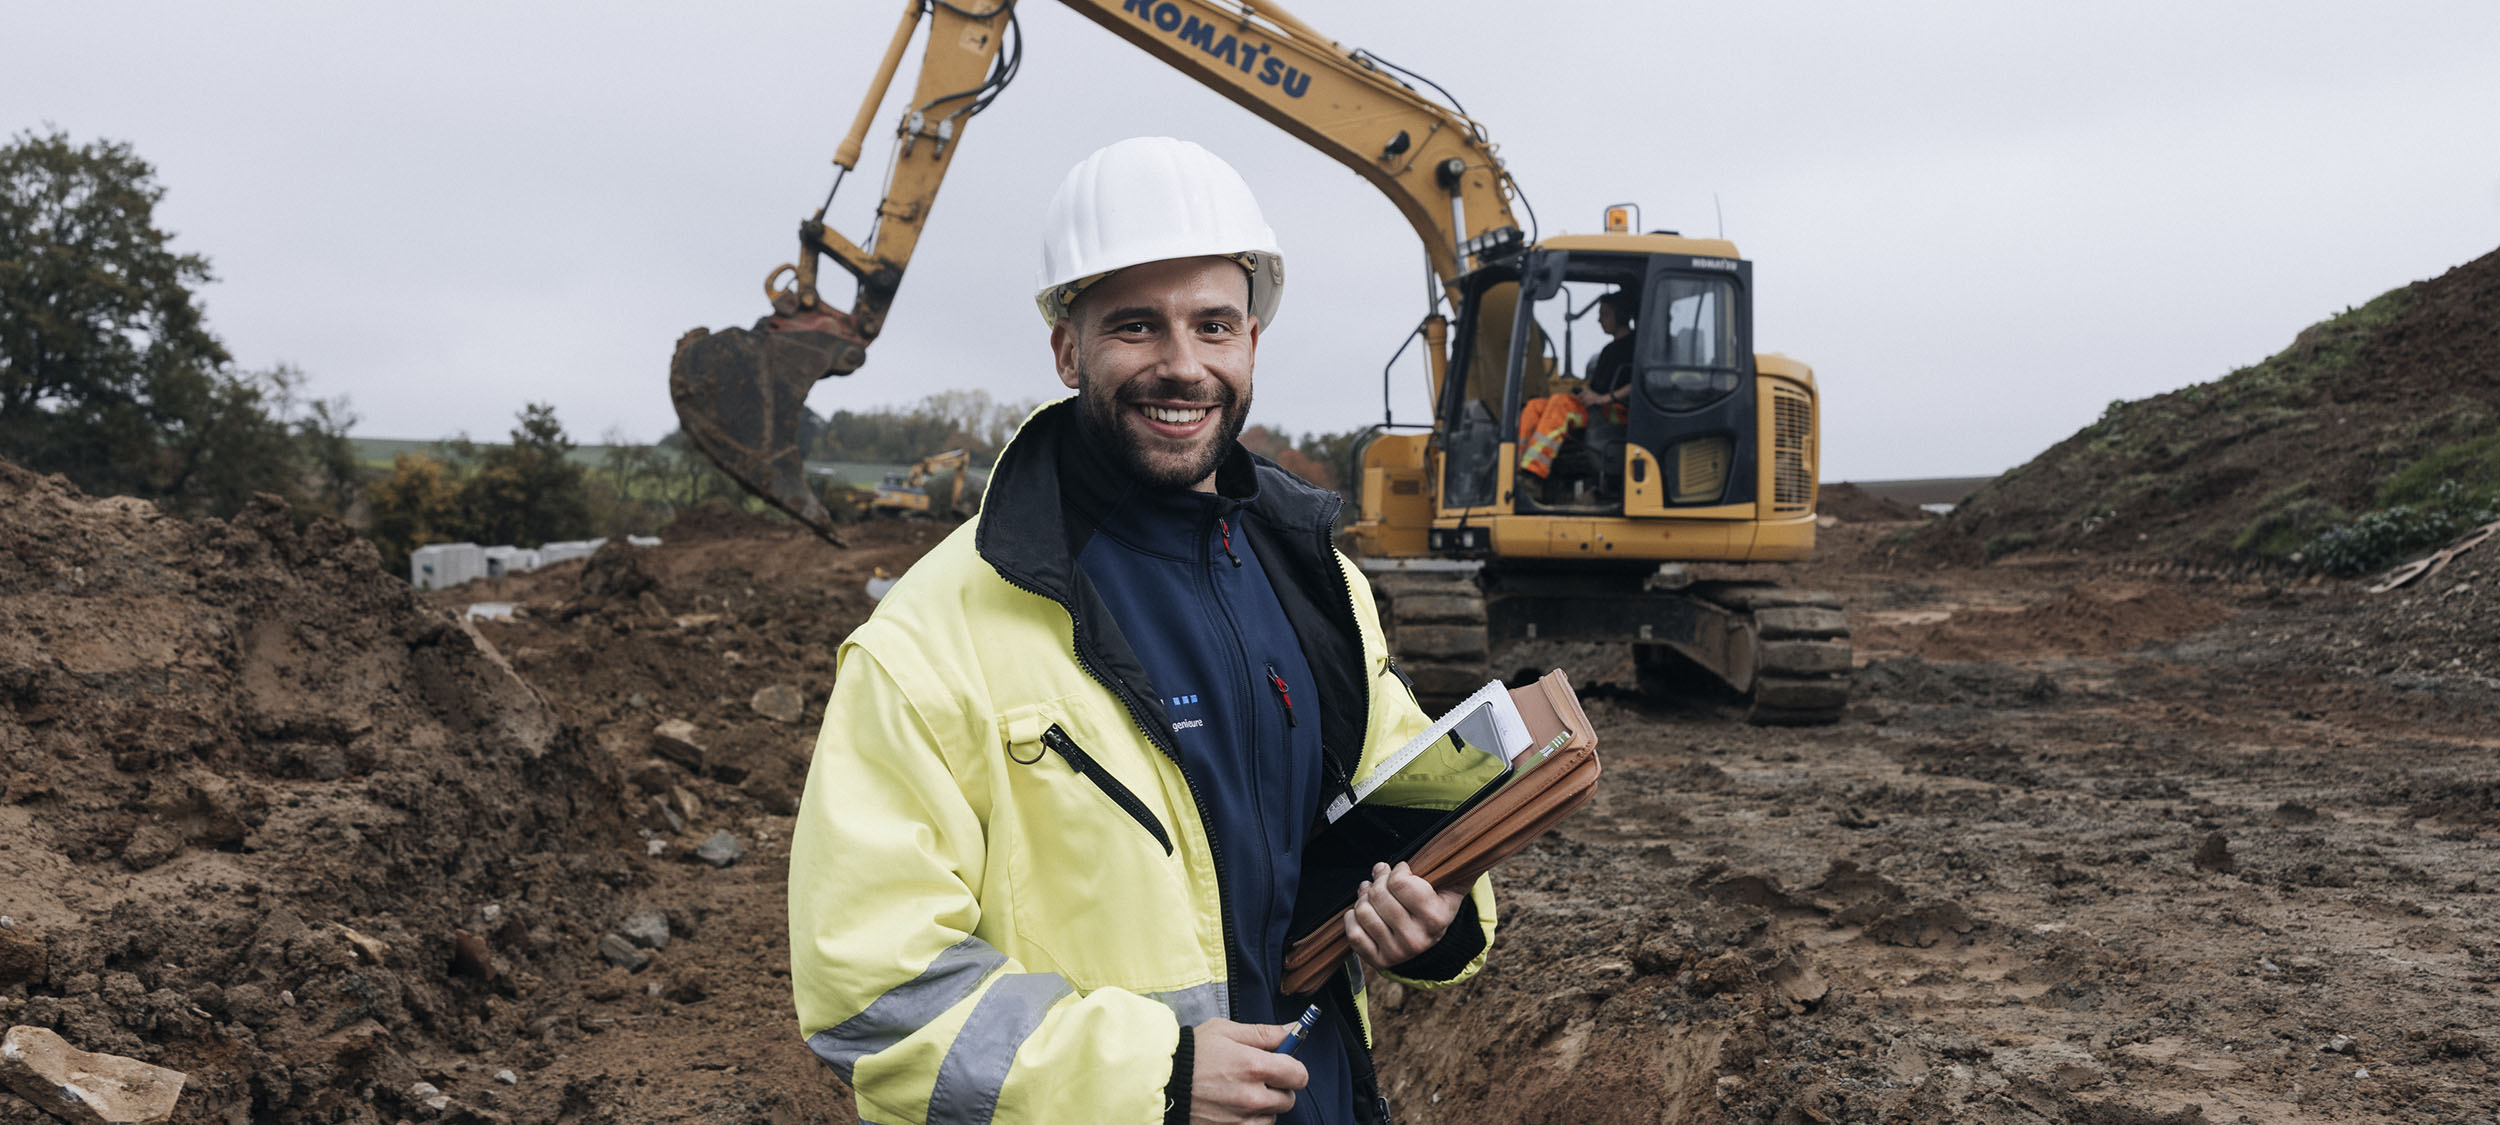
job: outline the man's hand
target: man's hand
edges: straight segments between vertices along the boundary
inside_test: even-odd
[[[1405,862],[1392,868],[1376,863],[1371,880],[1361,884],[1355,905],[1346,915],[1347,934],[1352,947],[1368,969],[1379,970],[1400,964],[1424,952],[1440,940],[1467,897],[1464,890],[1438,891],[1427,880],[1413,874]]]
[[[1294,1108],[1296,1092],[1308,1084],[1306,1067],[1291,1055],[1274,1052],[1295,1025],[1256,1025],[1216,1019],[1195,1025],[1194,1066],[1191,1081],[1190,1121],[1210,1125],[1261,1125]]]

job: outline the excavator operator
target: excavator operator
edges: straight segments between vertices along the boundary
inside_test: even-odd
[[[1619,426],[1625,423],[1631,384],[1634,339],[1635,295],[1627,290],[1614,290],[1597,298],[1597,314],[1600,328],[1611,338],[1589,365],[1587,385],[1580,397],[1584,405],[1598,409],[1605,420]]]
[[[1281,299],[1283,258],[1248,186],[1233,168],[1194,143],[1138,137],[1098,150],[1069,172],[1048,207],[1037,294],[1060,380],[1077,393],[1033,414],[997,461],[981,513],[912,567],[845,642],[794,833],[789,883],[793,990],[806,1043],[852,1083],[863,1121],[1221,1122],[1386,1123],[1389,1113],[1371,1064],[1362,980],[1373,972],[1425,989],[1461,980],[1481,966],[1495,928],[1489,883],[1441,891],[1403,866],[1375,865],[1344,924],[1354,954],[1313,997],[1280,994],[1305,839],[1324,807],[1430,724],[1389,658],[1368,584],[1331,539],[1342,500],[1252,455],[1236,441],[1251,402],[1253,359]],[[1449,809],[1476,783],[1409,768],[1365,801]],[[1290,1053],[1278,1049],[1309,1006],[1319,1017]]]
[[[1580,385],[1528,402],[1520,419],[1520,471],[1544,481],[1550,480],[1555,456],[1573,430],[1603,425],[1618,433],[1627,422],[1635,330],[1636,294],[1618,289],[1602,295],[1595,301],[1600,328],[1611,338],[1587,368],[1587,379]],[[1590,411],[1596,411],[1597,422],[1590,422]]]

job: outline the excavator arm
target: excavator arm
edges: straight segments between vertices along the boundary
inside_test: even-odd
[[[913,466],[907,475],[905,484],[910,487],[919,487],[931,476],[963,469],[969,465],[970,457],[968,450],[958,449],[935,454],[924,458]]]
[[[896,130],[894,156],[869,240],[857,242],[825,225],[823,207],[800,225],[798,260],[770,271],[764,285],[773,310],[750,329],[692,330],[678,341],[669,381],[682,430],[730,476],[838,545],[832,520],[806,483],[798,434],[808,390],[820,379],[857,370],[880,330],[968,123],[1012,80],[1023,47],[1012,0],[908,0],[850,131],[835,153],[836,185],[857,165],[867,132],[924,18],[928,24],[912,100]],[[1342,47],[1274,5],[1250,0],[1060,0],[1087,18],[1355,171],[1385,194],[1420,236],[1432,268],[1445,286],[1454,284],[1470,255],[1519,241],[1507,178],[1483,129],[1453,108],[1425,98],[1373,55]],[[851,308],[835,308],[817,292],[821,262],[828,259],[856,281]],[[1430,340],[1437,367],[1441,332]]]

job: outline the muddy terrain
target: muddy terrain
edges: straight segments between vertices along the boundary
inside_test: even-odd
[[[1894,524],[1830,528],[1814,580],[1847,595],[1863,664],[1848,721],[1816,731],[1754,731],[1687,710],[1610,699],[1597,710],[1610,775],[1594,807],[1504,872],[1506,922],[1489,974],[1468,990],[1399,1001],[1384,1054],[1402,1107],[1431,1121],[2486,1121],[2500,1113],[2491,1067],[2500,1038],[2500,944],[2492,939],[2500,876],[2500,684],[2490,674],[2500,557],[2461,559],[2434,589],[2375,597],[2333,585],[2274,588],[2087,564],[1915,570],[1888,558]]]
[[[2483,1121],[2497,1116],[2500,757],[2500,544],[2462,557],[2434,580],[2388,596],[2327,582],[2268,588],[2195,572],[2063,559],[1949,567],[1903,548],[1914,521],[1865,520],[1826,527],[1821,558],[1786,575],[1847,598],[1862,668],[1846,721],[1811,731],[1745,728],[1721,701],[1644,701],[1612,686],[1605,654],[1578,653],[1608,771],[1596,803],[1499,873],[1504,923],[1486,975],[1457,991],[1381,995],[1382,1063],[1404,1121]],[[293,528],[276,509],[195,525],[0,469],[0,970],[0,1022],[52,1026],[76,1044],[186,1071],[181,1121],[849,1122],[848,1094],[799,1044],[788,1005],[782,883],[789,818],[841,637],[873,608],[863,588],[879,567],[897,574],[947,529],[914,521],[863,525],[847,553],[744,516],[681,522],[665,543],[419,598],[334,527]],[[0,1093],[4,1125],[50,1120],[25,1101]],[[472,603],[511,603],[509,619],[460,621]]]

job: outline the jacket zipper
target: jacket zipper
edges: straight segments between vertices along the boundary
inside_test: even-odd
[[[1320,557],[1337,583],[1359,662],[1363,660],[1359,612],[1342,563],[1334,546],[1335,521],[1344,501],[1339,497],[1325,507],[1319,539]],[[1371,673],[1366,665],[1357,677],[1363,684],[1362,708],[1355,713],[1364,717],[1365,728],[1358,736],[1354,766],[1341,768],[1331,756],[1322,753],[1323,765],[1338,793],[1350,793],[1353,787],[1351,769],[1359,767],[1361,757],[1368,741],[1368,721],[1371,703]]]
[[[1244,565],[1240,557],[1235,552],[1232,545],[1232,538],[1228,520],[1218,516],[1216,523],[1222,541],[1222,549],[1234,568],[1239,569]]]
[[[1072,653],[1082,668],[1118,698],[1148,740],[1168,756],[1182,776],[1209,847],[1210,861],[1216,872],[1220,926],[1226,960],[1227,984],[1246,980],[1239,968],[1235,927],[1229,907],[1229,892],[1222,877],[1221,849],[1204,796],[1181,761],[1177,746],[1160,736],[1133,692],[1102,671],[1086,653],[1089,634],[1084,620],[1068,601],[993,566],[993,571],[1011,585],[1056,603],[1072,620]],[[1228,1019],[1233,1013],[1228,1003],[1225,1015]]]
[[[1298,726],[1298,720],[1295,715],[1288,685],[1281,676],[1273,663],[1269,662],[1266,666],[1267,678],[1274,692],[1280,701],[1289,728]]]
[[[1091,781],[1153,836],[1168,856],[1174,852],[1174,846],[1165,829],[1144,802],[1075,743],[1058,724],[1054,724],[1043,733],[1043,742],[1064,757],[1076,771]]]

